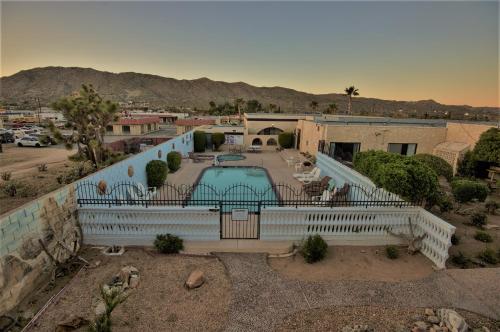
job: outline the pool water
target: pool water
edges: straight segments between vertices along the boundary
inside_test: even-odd
[[[191,201],[195,200],[199,202],[202,201],[221,201],[226,202],[232,208],[243,208],[237,204],[240,202],[277,201],[277,197],[272,188],[270,179],[265,169],[257,167],[209,167],[204,170],[198,183],[191,197]]]
[[[246,157],[242,155],[234,154],[226,154],[217,156],[218,162],[227,161],[237,161],[246,159]]]

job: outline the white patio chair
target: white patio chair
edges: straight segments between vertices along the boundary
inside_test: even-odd
[[[310,177],[318,171],[320,171],[318,167],[314,167],[311,171],[301,172],[303,173],[297,173],[293,174],[293,177],[298,178],[296,179]]]
[[[328,190],[324,190],[321,196],[313,196],[312,198],[312,202],[315,204],[322,204],[331,200],[332,196],[335,195],[336,191],[336,188],[334,188],[333,192],[332,192]]]
[[[312,174],[302,177],[296,179],[305,184],[311,183],[311,182],[320,180],[320,174],[321,170],[318,168],[315,170],[313,170]]]
[[[143,183],[136,183],[135,186],[131,186],[128,190],[129,195],[132,200],[150,200],[156,195],[157,191],[158,190],[154,187],[147,189],[141,184]]]

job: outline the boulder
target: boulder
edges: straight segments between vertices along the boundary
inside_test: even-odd
[[[133,289],[137,287],[139,283],[140,277],[139,275],[131,275],[129,280],[129,284],[128,286]]]
[[[104,302],[105,301],[100,300],[97,305],[95,309],[95,314],[96,316],[100,316],[106,313],[106,306]]]
[[[451,332],[468,332],[469,328],[463,317],[453,310],[449,309],[439,309],[437,312],[438,317]]]
[[[79,316],[72,315],[66,320],[58,324],[55,329],[55,332],[62,332],[71,331],[77,329],[90,323],[87,319],[84,318]]]
[[[430,308],[426,308],[425,311],[425,315],[429,316],[433,316],[435,315],[434,310]]]
[[[119,278],[123,283],[128,285],[129,284],[129,280],[131,275],[139,275],[139,273],[138,269],[132,266],[124,266],[120,271],[118,275]]]
[[[431,323],[432,324],[439,324],[441,320],[436,316],[432,315],[427,317],[427,322]]]
[[[42,251],[42,249],[37,239],[30,237],[31,238],[26,238],[22,243],[19,249],[19,253],[20,257],[24,260],[28,260],[36,258]]]
[[[192,271],[185,283],[185,285],[188,289],[192,289],[200,287],[204,282],[205,281],[203,272],[199,270]]]

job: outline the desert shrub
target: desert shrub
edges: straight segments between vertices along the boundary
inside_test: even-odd
[[[386,256],[390,259],[397,259],[399,256],[399,252],[397,247],[392,245],[390,245],[385,248]]]
[[[293,144],[293,133],[289,132],[283,132],[278,135],[278,142],[281,148],[287,149],[292,148]]]
[[[488,213],[492,215],[494,215],[496,210],[500,207],[500,204],[494,201],[490,200],[485,203],[485,207]]]
[[[7,171],[6,172],[2,172],[1,175],[2,180],[7,181],[9,181],[11,179],[12,173]]]
[[[126,300],[127,296],[119,287],[112,287],[108,289],[101,285],[100,290],[101,298],[105,305],[105,309],[104,313],[100,315],[95,318],[94,322],[89,325],[89,332],[112,332],[111,325],[112,327],[111,314],[115,307]]]
[[[440,157],[429,154],[418,154],[412,157],[421,161],[434,170],[438,176],[442,176],[446,178],[450,183],[453,177],[453,169],[451,165],[442,158]]]
[[[478,172],[477,170],[478,166],[478,161],[476,157],[472,151],[467,151],[462,159],[458,162],[457,172],[459,176],[469,178],[476,177]]]
[[[216,151],[218,151],[221,145],[225,143],[225,137],[224,133],[213,133],[212,136],[212,142]]]
[[[456,246],[457,245],[460,243],[460,237],[458,235],[454,234],[451,237],[451,244]]]
[[[195,131],[193,134],[194,153],[195,152],[205,152],[206,140],[206,136],[204,131]]]
[[[448,212],[452,210],[454,206],[451,198],[449,197],[445,194],[441,193],[437,198],[436,203],[435,201],[436,204],[439,208],[442,213]]]
[[[487,217],[484,213],[478,212],[476,212],[472,214],[470,218],[471,223],[475,226],[481,228],[486,225],[487,221]]]
[[[467,180],[463,179],[459,179],[452,182],[452,192],[454,196],[456,201],[463,203],[468,202],[474,199],[481,201],[481,202],[485,200],[488,194],[488,189],[486,185],[477,181]]]
[[[498,263],[498,259],[496,254],[494,250],[490,248],[486,248],[478,254],[478,258],[489,264],[496,264]]]
[[[28,182],[20,180],[10,180],[0,185],[2,191],[6,196],[13,197],[32,197],[37,195],[37,189],[35,186]]]
[[[96,170],[92,162],[90,161],[83,162],[79,162],[77,163],[67,171],[63,174],[62,174],[57,177],[57,181],[61,184],[67,184],[71,183],[88,175],[92,173]]]
[[[167,159],[168,169],[172,172],[173,172],[177,171],[180,167],[182,161],[182,157],[180,153],[176,151],[172,151],[167,154]]]
[[[354,160],[354,168],[361,173],[369,177],[376,185],[413,202],[419,202],[431,198],[435,199],[438,195],[438,181],[436,172],[420,160],[382,151],[368,151],[356,153]]]
[[[41,165],[40,163],[37,167],[39,172],[46,172],[48,169],[47,165],[43,163]]]
[[[477,231],[474,237],[477,240],[482,242],[489,243],[493,241],[493,240],[492,236],[488,233],[484,231]]]
[[[304,242],[301,249],[301,253],[307,263],[313,263],[322,260],[326,256],[328,248],[327,244],[320,235],[316,235],[312,236],[309,236]]]
[[[177,253],[184,249],[183,240],[177,236],[170,234],[160,234],[156,236],[154,243],[155,248],[161,253],[170,254]]]
[[[471,262],[470,258],[469,258],[464,254],[460,251],[458,254],[454,255],[451,256],[451,259],[452,263],[462,268],[463,269],[469,267],[469,266]]]
[[[167,163],[161,160],[152,160],[146,165],[146,169],[147,183],[149,187],[157,187],[155,188],[161,187],[164,183],[167,177],[168,169]]]

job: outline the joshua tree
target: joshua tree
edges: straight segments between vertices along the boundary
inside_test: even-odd
[[[275,104],[270,103],[269,106],[269,112],[272,113],[277,109],[277,105]]]
[[[336,112],[338,108],[336,104],[337,103],[333,103],[329,104],[325,112],[327,114],[335,114],[335,112]]]
[[[242,98],[238,98],[234,100],[234,105],[239,117],[240,122],[241,120],[241,112],[240,105],[241,107],[244,103],[244,100]]]
[[[352,108],[352,97],[354,96],[358,96],[359,94],[358,89],[353,86],[349,86],[351,87],[345,88],[345,92],[348,98],[348,114],[351,114]]]
[[[314,101],[311,101],[309,105],[309,107],[314,111],[312,112],[316,111],[316,110],[318,107],[318,102]]]

